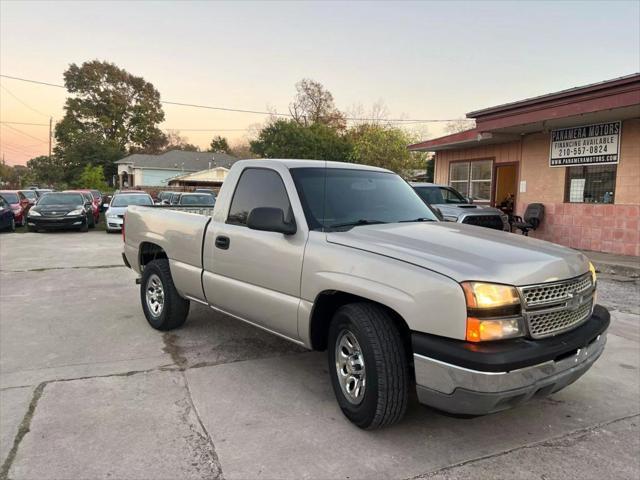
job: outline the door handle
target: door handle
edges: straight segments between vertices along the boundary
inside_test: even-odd
[[[220,249],[224,249],[224,250],[228,249],[230,244],[230,240],[229,237],[223,236],[217,236],[215,240],[215,246]]]

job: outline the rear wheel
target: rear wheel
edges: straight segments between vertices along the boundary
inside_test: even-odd
[[[179,296],[172,279],[168,259],[159,259],[151,262],[145,266],[142,277],[140,293],[142,306],[146,319],[153,328],[160,330],[170,330],[180,327],[185,323],[189,310],[190,302]]]
[[[398,329],[388,312],[375,304],[363,303],[356,303],[343,306],[335,314],[329,329],[328,360],[333,389],[341,409],[347,418],[360,428],[375,429],[396,423],[405,415],[409,392],[409,373],[403,341]]]

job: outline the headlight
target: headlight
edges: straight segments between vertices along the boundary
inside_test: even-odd
[[[474,342],[497,340],[518,337],[524,335],[520,298],[515,287],[511,286],[478,282],[465,282],[461,284],[465,294],[467,310],[466,340]]]
[[[590,262],[589,263],[589,270],[591,274],[592,278],[592,282],[594,286],[595,285],[597,280],[596,269],[594,265]]]
[[[464,282],[462,284],[468,308],[481,309],[509,306],[517,304],[520,305],[520,299],[515,287],[505,285],[477,282]]]
[[[67,213],[66,215],[70,216],[77,215],[81,215],[84,213],[84,209],[80,208],[80,209],[73,210]]]
[[[32,209],[28,211],[28,216],[41,216],[41,214],[37,211]]]

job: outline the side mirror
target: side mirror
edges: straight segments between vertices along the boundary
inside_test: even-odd
[[[263,231],[268,231],[281,233],[285,235],[292,235],[296,233],[297,229],[295,222],[287,223],[284,219],[284,214],[283,209],[267,207],[259,207],[251,210],[247,220],[247,226],[251,229]]]
[[[107,203],[103,203],[102,207],[105,209],[107,209],[109,206],[109,204]]]
[[[473,202],[474,202],[472,197],[465,197],[466,202],[469,204],[473,204]]]

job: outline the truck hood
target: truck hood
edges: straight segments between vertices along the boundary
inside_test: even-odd
[[[355,227],[348,231],[326,233],[328,242],[382,255],[419,266],[447,276],[457,281],[476,280],[521,286],[570,278],[586,273],[589,269],[587,257],[581,252],[548,242],[502,231],[449,222],[423,222],[402,224],[385,224]]]
[[[501,211],[495,208],[486,206],[470,204],[435,204],[434,206],[440,210],[445,217],[453,217],[457,218],[462,215],[504,215]]]

